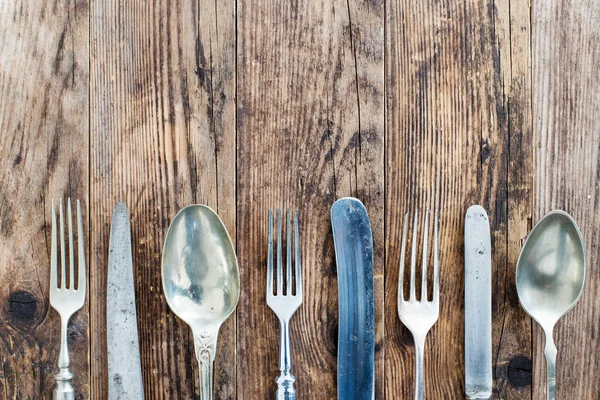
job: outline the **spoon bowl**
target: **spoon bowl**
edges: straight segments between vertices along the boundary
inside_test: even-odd
[[[162,258],[162,281],[164,293],[168,304],[173,312],[191,327],[194,337],[195,351],[200,367],[200,398],[204,400],[212,399],[212,373],[219,328],[235,309],[239,298],[239,273],[236,255],[231,239],[222,221],[211,208],[201,205],[192,205],[181,210],[172,221],[165,239]]]
[[[555,367],[557,350],[554,344],[552,333],[555,323],[577,303],[583,290],[586,273],[586,260],[583,239],[575,221],[564,211],[552,211],[544,216],[531,231],[523,247],[517,263],[516,274],[517,293],[522,307],[544,330],[546,338],[545,352],[547,367],[547,399],[555,399]]]

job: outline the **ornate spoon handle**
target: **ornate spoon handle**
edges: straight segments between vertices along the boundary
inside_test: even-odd
[[[196,357],[199,364],[199,374],[200,396],[200,400],[212,400],[213,388],[213,369],[217,337],[209,331],[203,331],[199,334],[194,334],[194,338]]]

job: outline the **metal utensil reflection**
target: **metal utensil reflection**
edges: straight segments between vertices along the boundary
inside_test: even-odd
[[[551,211],[538,222],[529,235],[520,254],[516,270],[516,281],[518,296],[522,307],[544,329],[546,340],[544,353],[546,358],[547,374],[547,400],[556,399],[556,361],[557,349],[553,340],[553,329],[557,321],[576,304],[583,290],[586,272],[586,260],[583,240],[575,221],[564,211]]]
[[[201,205],[192,205],[181,210],[172,221],[165,240],[162,259],[162,280],[165,296],[170,307],[174,313],[191,327],[194,336],[195,352],[200,368],[200,398],[204,400],[212,399],[213,364],[215,356],[218,332],[221,325],[233,312],[239,299],[239,273],[236,255],[231,239],[222,221],[211,208]]]

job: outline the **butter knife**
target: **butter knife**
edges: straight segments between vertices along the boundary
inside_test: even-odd
[[[465,262],[465,385],[467,399],[490,399],[492,394],[492,336],[491,327],[492,323],[491,312],[491,240],[488,216],[484,208],[478,205],[473,205],[467,210],[465,221],[464,254]]]
[[[369,218],[363,204],[355,198],[342,198],[334,203],[331,209],[331,217],[337,266],[339,307],[338,346],[338,400],[374,400],[374,344],[375,340],[374,319],[373,251],[372,232]]]
[[[131,239],[129,215],[127,207],[124,203],[118,203],[113,212],[110,236],[108,264],[107,293],[107,339],[108,361],[108,400],[129,400],[144,399],[139,346],[133,274]]]

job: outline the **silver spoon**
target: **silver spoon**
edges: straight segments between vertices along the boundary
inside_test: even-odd
[[[200,400],[212,400],[213,367],[218,333],[221,324],[233,313],[239,298],[239,271],[234,248],[227,230],[218,215],[211,208],[201,205],[193,205],[185,208],[176,215],[170,226],[165,239],[162,258],[162,278],[163,288],[167,302],[174,313],[191,327],[194,338],[195,352],[200,368]]]
[[[552,211],[544,216],[535,226],[527,238],[519,257],[516,270],[516,281],[518,297],[523,308],[544,330],[546,340],[544,352],[546,358],[547,374],[547,400],[556,399],[556,361],[557,349],[553,340],[553,329],[558,320],[576,304],[583,290],[586,272],[586,260],[583,239],[575,221],[564,211]]]

